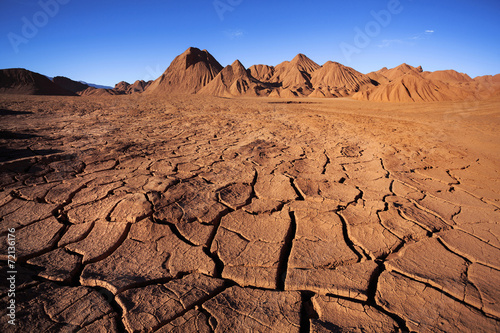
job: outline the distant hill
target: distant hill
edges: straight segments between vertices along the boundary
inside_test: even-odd
[[[352,96],[355,99],[382,102],[431,102],[464,100],[475,100],[488,97],[500,91],[500,85],[491,80],[471,79],[468,75],[452,70],[447,70],[431,72],[424,72],[421,66],[415,67],[405,64],[403,64],[391,69],[384,68],[376,72],[367,74],[371,79],[379,83],[378,87],[373,87],[357,93]]]
[[[52,82],[65,89],[74,92],[72,93],[77,93],[86,89],[89,88],[89,85],[76,81],[70,79],[66,77],[61,76],[57,76],[53,78],[52,77]]]
[[[44,76],[24,69],[6,69],[0,71],[0,93],[21,94],[100,96],[124,95],[144,93],[155,96],[197,94],[224,97],[257,96],[284,98],[304,97],[319,98],[329,98],[350,97],[354,99],[381,102],[429,102],[484,99],[500,93],[500,74],[477,77],[473,79],[466,74],[451,70],[428,72],[420,66],[414,67],[405,63],[390,69],[385,67],[377,71],[366,74],[361,73],[352,68],[330,60],[321,66],[303,54],[299,54],[289,61],[285,61],[275,66],[261,64],[250,66],[247,70],[238,59],[224,68],[208,51],[191,47],[174,59],[162,75],[153,81],[136,80],[133,84],[122,81],[111,87],[79,82],[60,76],[55,77],[51,80]]]
[[[84,96],[96,96],[117,95],[121,95],[141,93],[150,85],[153,81],[146,82],[142,80],[138,80],[131,84],[127,83],[129,82],[122,81],[116,84],[114,88],[101,88],[89,87],[85,90],[78,93],[79,95]]]
[[[68,90],[56,84],[45,76],[22,68],[15,68],[11,69],[6,69],[0,70],[0,94],[17,94],[40,95],[53,95],[72,96],[77,95],[72,91]]]
[[[391,69],[385,68],[368,74],[364,74],[337,62],[329,61],[320,66],[303,54],[299,54],[290,61],[284,61],[276,66],[262,65],[254,65],[246,69],[238,60],[223,69],[207,50],[202,51],[196,48],[190,48],[182,54],[176,57],[164,74],[152,83],[145,91],[149,94],[199,94],[226,97],[249,96],[264,96],[285,98],[302,97],[330,97],[351,97],[355,99],[382,102],[425,102],[475,99],[488,97],[500,90],[497,76],[472,79],[466,75],[452,70],[431,72],[424,72],[421,66],[415,67],[404,63]]]

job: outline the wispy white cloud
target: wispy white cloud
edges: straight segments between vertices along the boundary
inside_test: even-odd
[[[380,48],[390,47],[390,46],[398,44],[414,45],[415,41],[419,40],[426,39],[436,31],[432,30],[425,30],[425,32],[421,33],[415,34],[412,36],[405,38],[401,39],[383,40],[381,42],[378,46]]]
[[[233,39],[240,38],[244,36],[244,32],[241,30],[227,30],[223,32],[229,39]]]

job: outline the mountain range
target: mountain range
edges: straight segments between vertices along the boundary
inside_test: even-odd
[[[342,97],[379,102],[422,102],[484,99],[500,92],[500,74],[477,77],[473,79],[466,74],[451,70],[428,72],[419,67],[403,64],[391,69],[383,68],[375,72],[364,74],[337,62],[329,61],[322,65],[316,63],[303,54],[299,54],[290,61],[284,61],[276,66],[262,65],[254,65],[247,69],[238,59],[230,65],[224,67],[206,50],[191,47],[175,58],[163,74],[155,80],[147,82],[139,80],[132,84],[122,81],[113,88],[98,88],[63,77],[55,77],[51,80],[43,75],[23,69],[8,69],[0,70],[0,93],[47,95],[67,95],[94,96],[119,95],[143,93],[147,95],[198,94],[225,97],[260,96],[290,98],[297,97],[331,98]]]

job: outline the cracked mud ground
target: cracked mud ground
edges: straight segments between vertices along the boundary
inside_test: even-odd
[[[263,99],[173,98],[162,100],[126,97],[100,99],[2,96],[0,100],[0,194],[1,238],[9,228],[16,228],[17,273],[17,327],[6,323],[7,291],[3,287],[0,296],[0,331],[5,332],[350,332],[498,332],[500,328],[500,253],[499,100],[477,103],[381,104],[336,100],[297,100],[293,103]],[[6,281],[7,246],[4,240],[0,248],[2,280]]]

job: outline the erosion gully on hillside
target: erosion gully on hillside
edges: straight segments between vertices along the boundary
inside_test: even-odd
[[[9,228],[16,228],[16,332],[235,332],[239,331],[300,332],[354,331],[373,332],[422,331],[498,332],[500,328],[500,191],[498,170],[498,101],[439,104],[371,104],[347,100],[300,100],[290,101],[180,97],[162,100],[134,97],[101,98],[2,96],[0,100],[0,195],[1,237],[6,239]],[[3,288],[0,301],[0,331],[12,332],[6,313],[8,298]],[[1,241],[1,280],[7,279],[7,243]]]

